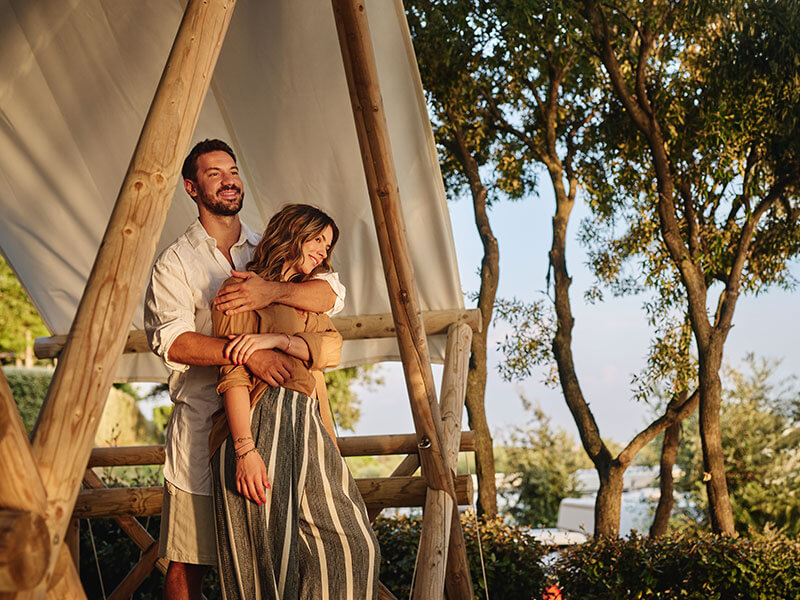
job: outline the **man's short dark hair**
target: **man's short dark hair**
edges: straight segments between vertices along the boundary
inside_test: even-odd
[[[199,157],[204,154],[216,151],[223,151],[230,155],[236,164],[236,158],[234,153],[228,144],[221,140],[217,139],[205,139],[194,146],[184,161],[181,172],[183,178],[197,182],[197,162]]]

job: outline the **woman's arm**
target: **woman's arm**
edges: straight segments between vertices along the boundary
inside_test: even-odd
[[[253,440],[249,421],[250,401],[248,389],[242,386],[237,386],[229,389],[223,393],[223,400],[230,429],[233,440],[236,465],[236,471],[235,478],[238,492],[248,499],[260,505],[266,503],[266,493],[265,489],[270,487],[264,462],[257,449]]]
[[[309,360],[310,354],[307,344],[301,337],[284,333],[249,333],[251,334],[229,335],[230,340],[224,350],[224,355],[235,364],[245,364],[257,350],[270,349],[280,350],[305,362]]]

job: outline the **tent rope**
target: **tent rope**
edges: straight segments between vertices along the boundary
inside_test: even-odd
[[[473,497],[472,505],[472,509],[476,533],[477,542],[480,560],[486,600],[489,600],[489,594],[486,571],[485,566],[480,533],[481,533],[480,524],[477,515],[477,509],[475,501]],[[473,475],[472,470],[469,465],[469,457],[467,457],[467,468],[470,475]],[[476,464],[473,462],[473,465],[476,472]]]
[[[412,577],[411,584],[409,592],[409,600],[412,600],[413,593],[416,573],[417,571],[419,555],[419,542],[417,545],[417,551],[415,556],[415,560],[414,567],[412,573]]]
[[[107,598],[105,591],[104,584],[100,567],[97,553],[95,544],[95,540],[93,535],[91,523],[91,519],[87,519],[88,526],[92,548],[94,556],[97,571],[100,584],[103,600],[106,600]]]

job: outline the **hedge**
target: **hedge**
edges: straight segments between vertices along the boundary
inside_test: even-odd
[[[26,430],[29,434],[35,423],[53,375],[54,369],[50,367],[34,367],[30,368],[2,367],[7,379],[14,399],[19,409]]]
[[[797,541],[778,537],[749,539],[724,537],[706,534],[699,537],[669,536],[657,539],[634,534],[624,539],[597,539],[562,552],[551,572],[561,590],[564,600],[674,599],[689,600],[778,600],[800,598],[800,545]]]
[[[546,548],[531,538],[526,529],[505,524],[501,518],[479,519],[477,529],[473,513],[462,513],[462,523],[470,568],[476,598],[486,597],[478,541],[479,532],[489,594],[491,600],[522,600],[530,598],[541,599],[546,585],[546,574],[543,559],[547,552]],[[380,543],[382,558],[380,580],[399,598],[409,598],[422,522],[421,517],[406,517],[390,518],[380,517],[375,521],[374,528]]]

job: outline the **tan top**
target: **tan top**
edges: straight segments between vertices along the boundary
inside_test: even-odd
[[[320,402],[327,402],[327,394],[321,369],[335,367],[341,359],[342,337],[336,330],[329,316],[319,313],[301,311],[285,305],[274,304],[262,309],[228,316],[215,309],[211,312],[214,336],[225,337],[230,334],[253,333],[284,333],[301,337],[309,347],[309,360],[305,361],[289,356],[292,361],[292,376],[284,382],[283,387],[300,392],[311,397],[316,396]],[[247,387],[250,393],[250,403],[251,409],[270,385],[253,376],[245,366],[241,365],[220,366],[217,393],[221,395],[229,389],[239,386]],[[212,415],[212,426],[209,438],[209,457],[213,455],[230,432],[224,407]],[[223,286],[240,280],[231,277]]]

